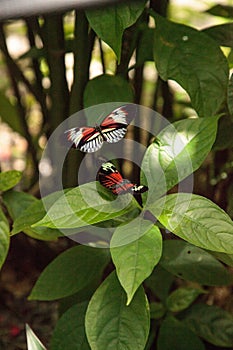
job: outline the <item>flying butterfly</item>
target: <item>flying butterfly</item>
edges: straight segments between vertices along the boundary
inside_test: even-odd
[[[88,126],[86,127],[77,127],[70,129],[66,131],[67,135],[68,141],[72,142],[73,146],[83,152],[91,153],[99,150],[102,146],[105,141],[109,143],[115,143],[121,140],[125,135],[127,131],[128,121],[128,114],[131,113],[133,107],[135,111],[134,105],[128,105],[122,106],[114,110],[103,120],[101,124],[93,127]]]
[[[119,195],[128,193],[135,194],[139,194],[148,191],[148,187],[143,185],[139,185],[133,184],[128,180],[123,178],[122,176],[116,168],[111,162],[107,161],[108,162],[103,163],[100,168],[97,174],[97,179],[100,183],[100,184],[108,189],[110,189],[114,194]]]

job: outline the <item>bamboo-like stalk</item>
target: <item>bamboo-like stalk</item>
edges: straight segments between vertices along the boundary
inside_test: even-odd
[[[6,64],[8,71],[9,76],[15,96],[17,100],[17,105],[19,116],[23,130],[24,136],[28,143],[28,153],[30,154],[32,162],[32,183],[38,179],[38,167],[37,150],[33,142],[32,137],[29,131],[28,125],[26,119],[26,111],[24,106],[21,101],[21,96],[18,85],[19,82],[23,82],[27,86],[31,92],[34,90],[29,82],[25,77],[11,57],[8,50],[4,30],[3,23],[0,23],[0,49],[4,55]]]
[[[91,57],[94,41],[95,36],[92,29],[89,34],[89,28],[87,19],[85,15],[84,11],[80,10],[76,11],[75,26],[75,31],[74,64],[73,73],[74,77],[70,95],[70,102],[69,111],[70,115],[83,109],[83,96],[86,85],[89,79],[89,69]],[[66,166],[68,170],[68,177],[66,180],[66,185],[70,187],[71,186],[77,186],[77,175],[80,162],[83,158],[83,154],[78,151],[74,152],[71,152],[67,158]]]

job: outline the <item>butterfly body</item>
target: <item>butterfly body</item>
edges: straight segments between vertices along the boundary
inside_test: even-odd
[[[105,187],[109,189],[115,194],[119,195],[129,193],[133,194],[137,194],[145,192],[148,190],[147,186],[142,186],[144,185],[136,186],[138,185],[132,183],[128,180],[123,178],[119,172],[114,165],[110,162],[106,162],[101,165],[99,172],[98,170],[98,172],[97,177],[100,183]]]
[[[100,149],[105,141],[109,143],[115,143],[121,140],[125,136],[127,129],[128,123],[126,117],[128,113],[124,106],[118,108],[110,113],[103,121],[100,125],[96,125],[95,127],[77,127],[70,129],[66,131],[68,140],[74,145],[74,147],[84,152],[91,153],[96,151]]]

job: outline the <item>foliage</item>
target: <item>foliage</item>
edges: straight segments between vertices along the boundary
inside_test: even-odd
[[[33,167],[27,190],[17,191],[12,188],[20,182],[22,174],[14,170],[0,173],[1,208],[0,213],[0,267],[7,257],[11,235],[24,234],[40,240],[59,240],[64,233],[71,238],[90,233],[93,240],[87,245],[77,245],[58,255],[42,272],[30,294],[29,300],[63,301],[63,312],[60,316],[50,341],[50,349],[90,349],[94,350],[111,349],[208,349],[212,345],[228,348],[233,348],[233,315],[216,305],[207,305],[205,301],[212,286],[230,286],[233,281],[228,265],[232,267],[233,245],[232,200],[228,194],[232,194],[232,113],[233,109],[232,76],[229,80],[230,58],[225,56],[220,46],[232,48],[230,37],[232,22],[199,30],[166,19],[158,3],[151,1],[149,10],[145,1],[137,1],[131,4],[114,4],[111,8],[80,10],[70,13],[32,17],[24,20],[30,49],[16,61],[11,57],[6,42],[8,23],[0,25],[0,48],[9,72],[9,79],[14,95],[14,100],[7,97],[2,86],[0,93],[0,118],[27,140],[29,156],[25,173]],[[64,175],[65,191],[52,193],[42,200],[30,193],[38,181],[38,163],[42,152],[38,142],[43,136],[47,140],[58,125],[74,112],[96,104],[119,101],[141,103],[157,109],[171,123],[160,130],[154,140],[148,135],[141,139],[137,128],[132,128],[133,140],[146,144],[140,172],[133,171],[131,178],[148,186],[149,190],[138,200],[129,194],[117,197],[94,181],[77,186],[75,174],[83,156],[79,151],[71,152],[66,160],[67,171]],[[154,97],[152,103],[146,103],[145,92],[149,83],[143,79],[143,70],[150,66],[153,60],[159,76],[151,92]],[[25,96],[24,88],[41,110],[41,121],[35,136],[30,130],[31,106]],[[71,52],[74,56],[74,78],[70,88],[66,77],[65,55]],[[89,68],[97,50],[103,73],[89,80]],[[28,349],[45,349],[28,325],[26,329]],[[232,18],[232,7],[219,5],[208,10],[210,14]],[[180,183],[191,176],[195,170],[194,187],[198,194],[179,190]],[[176,81],[187,93],[181,98],[172,90],[170,80]],[[74,297],[71,306],[66,297]],[[172,234],[176,239],[171,240],[166,237]],[[22,67],[30,69],[28,76]],[[50,88],[44,83],[49,80]]]

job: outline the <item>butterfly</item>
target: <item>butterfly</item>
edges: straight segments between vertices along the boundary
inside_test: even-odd
[[[127,116],[130,112],[130,110],[127,105],[118,108],[114,110],[103,120],[101,124],[93,127],[77,127],[70,129],[66,131],[68,140],[72,142],[73,146],[83,152],[91,153],[96,151],[100,149],[105,141],[109,143],[115,143],[121,140],[126,134],[128,125]]]
[[[148,191],[148,187],[143,185],[139,185],[133,184],[128,180],[123,178],[122,176],[116,168],[111,162],[107,161],[108,162],[103,163],[100,168],[97,174],[97,179],[100,183],[100,184],[108,189],[110,189],[114,194],[119,195],[128,193],[135,194],[139,194]]]

